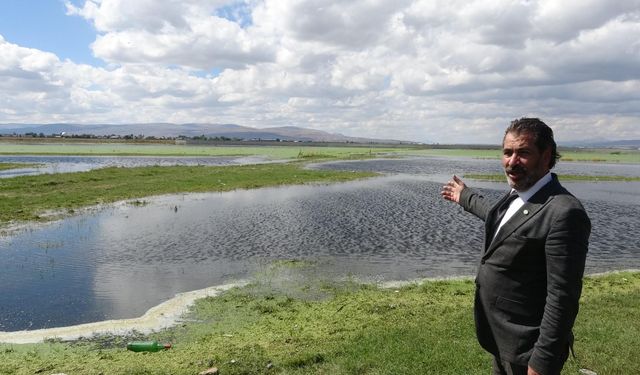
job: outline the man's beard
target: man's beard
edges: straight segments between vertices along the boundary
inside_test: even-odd
[[[525,191],[534,185],[541,176],[539,176],[532,170],[526,168],[519,165],[513,167],[509,167],[505,168],[505,174],[507,178],[508,184],[514,189],[518,191]],[[522,176],[517,183],[512,180],[509,176],[510,173],[520,175]]]

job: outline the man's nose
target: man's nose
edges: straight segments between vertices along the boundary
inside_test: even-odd
[[[514,166],[520,164],[520,157],[515,153],[509,157],[508,161],[507,161],[509,166]]]

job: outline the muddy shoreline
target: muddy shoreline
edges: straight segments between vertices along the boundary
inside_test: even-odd
[[[178,294],[173,298],[149,309],[144,315],[136,318],[109,320],[64,327],[8,332],[0,332],[0,343],[12,343],[16,344],[37,343],[52,339],[67,341],[97,335],[126,335],[134,331],[144,334],[170,327],[178,323],[180,319],[198,299],[214,296],[232,288],[246,285],[245,280],[220,286],[216,286]]]
[[[181,322],[181,318],[198,299],[216,296],[223,292],[233,288],[246,286],[249,282],[245,280],[219,286],[215,286],[193,291],[178,294],[173,298],[149,309],[145,314],[137,318],[109,320],[64,327],[8,332],[0,332],[0,343],[19,344],[39,343],[49,340],[71,341],[98,335],[126,336],[133,332],[145,334],[171,327]],[[472,276],[459,276],[457,277],[448,277],[426,278],[403,281],[389,281],[376,284],[382,288],[391,289],[433,281],[472,279]],[[597,277],[624,272],[640,272],[640,269],[627,269],[589,274],[584,277]]]

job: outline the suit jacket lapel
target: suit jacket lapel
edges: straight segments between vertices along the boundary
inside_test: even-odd
[[[553,199],[553,192],[557,190],[560,186],[558,180],[554,174],[552,181],[545,185],[527,202],[505,223],[495,237],[491,238],[493,231],[490,227],[493,220],[487,219],[485,245],[485,252],[481,259],[488,259],[503,241],[522,225],[536,216],[537,212]],[[489,216],[491,218],[495,215],[497,207],[506,197],[505,195],[491,210]]]
[[[509,197],[510,193],[505,194],[490,210],[486,219],[485,220],[485,244],[484,248],[486,253],[492,241],[494,232],[493,224],[495,220],[495,217],[497,214],[498,207],[503,204],[504,201]]]

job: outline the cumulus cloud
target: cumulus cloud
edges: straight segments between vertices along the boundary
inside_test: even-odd
[[[254,37],[248,34],[241,24],[218,15],[215,10],[223,7],[229,2],[221,1],[142,0],[133,2],[121,0],[87,0],[81,8],[69,2],[66,3],[68,14],[81,16],[93,24],[100,34],[92,46],[94,54],[105,61],[120,63],[145,63],[172,64],[204,70],[229,67],[236,68],[255,62],[273,60],[273,49],[268,39]]]
[[[513,118],[528,115],[543,117],[566,141],[598,134],[602,138],[640,137],[637,126],[640,89],[640,0],[535,1],[521,0],[356,0],[345,2],[322,0],[86,0],[66,3],[69,17],[81,17],[94,26],[97,36],[91,47],[93,54],[107,63],[104,69],[60,60],[55,55],[0,40],[0,122],[45,120],[85,122],[230,122],[257,127],[291,125],[323,129],[356,136],[476,143],[499,142],[503,127]]]
[[[134,122],[160,121],[160,116],[165,116],[169,113],[179,113],[195,106],[215,108],[219,97],[210,78],[193,76],[189,71],[177,68],[169,69],[146,65],[125,65],[108,69],[76,64],[70,61],[61,61],[53,54],[22,47],[0,39],[0,77],[5,77],[0,82],[0,115],[5,122],[40,122],[73,121],[82,123],[99,121]],[[163,114],[156,114],[159,109]]]

